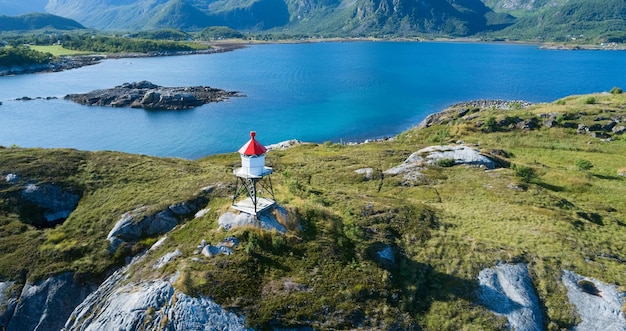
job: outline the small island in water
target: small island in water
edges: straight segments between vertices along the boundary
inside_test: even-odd
[[[73,101],[80,104],[94,106],[125,107],[149,109],[150,110],[177,110],[194,108],[208,103],[224,101],[231,97],[238,97],[243,95],[235,91],[226,91],[221,89],[204,86],[180,87],[167,87],[159,86],[147,81],[125,83],[110,89],[96,90],[82,94],[67,94],[64,99]]]

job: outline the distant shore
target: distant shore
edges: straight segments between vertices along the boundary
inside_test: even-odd
[[[46,64],[37,64],[21,66],[0,67],[0,77],[5,76],[38,73],[55,72],[63,71],[97,64],[106,59],[133,58],[189,55],[200,54],[210,54],[227,52],[253,45],[268,44],[296,44],[330,42],[446,42],[469,43],[491,43],[536,45],[541,49],[554,50],[626,50],[626,44],[604,43],[597,45],[585,44],[543,43],[527,41],[491,41],[472,38],[437,38],[433,39],[407,38],[394,38],[386,39],[369,37],[349,38],[345,37],[321,38],[270,40],[253,40],[231,39],[213,42],[210,49],[202,50],[171,52],[127,53],[82,55],[63,56],[57,61]]]
[[[203,50],[168,52],[132,53],[104,54],[79,55],[65,56],[60,57],[59,60],[46,64],[36,64],[6,67],[0,67],[0,76],[8,76],[26,74],[53,72],[58,72],[97,64],[106,59],[133,58],[153,57],[174,56],[201,54],[210,54],[226,52],[245,47],[245,44],[229,43],[222,43],[220,44],[212,45],[211,49]]]

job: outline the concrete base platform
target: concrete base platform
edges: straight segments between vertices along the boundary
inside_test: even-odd
[[[242,212],[252,215],[256,215],[272,207],[276,202],[272,200],[264,198],[259,198],[257,202],[257,209],[255,213],[254,205],[251,198],[247,198],[239,201],[232,205],[233,208]]]

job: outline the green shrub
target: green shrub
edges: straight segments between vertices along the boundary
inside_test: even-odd
[[[497,125],[496,118],[493,116],[489,116],[484,123],[482,127],[483,129],[484,130],[488,132],[492,132],[496,131],[497,127]]]
[[[586,104],[596,104],[597,102],[596,98],[592,96],[588,97],[584,100],[585,105]]]
[[[456,163],[454,158],[445,158],[437,160],[436,165],[440,167],[451,167],[455,165]]]
[[[537,177],[537,175],[534,169],[530,167],[513,164],[512,163],[512,168],[514,171],[515,177],[519,178],[521,180],[526,183],[530,183],[531,181]]]
[[[591,169],[593,166],[593,165],[590,161],[582,159],[575,161],[575,164],[578,170],[582,171],[586,171]]]
[[[610,91],[611,94],[619,94],[623,93],[623,92],[622,88],[617,87],[613,87]]]

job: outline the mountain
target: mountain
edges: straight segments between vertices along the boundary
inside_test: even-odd
[[[157,29],[173,27],[184,30],[196,30],[214,25],[220,25],[221,22],[215,19],[210,18],[207,14],[181,0],[173,0],[158,8],[145,25],[145,29]]]
[[[559,41],[563,42],[575,40],[582,42],[626,42],[626,3],[622,0],[600,0],[591,2],[582,0],[558,1],[554,0],[545,2],[518,2],[498,1],[493,3],[494,8],[500,8],[519,17],[516,23],[496,33],[504,38],[530,40],[549,41]]]
[[[73,20],[50,14],[38,13],[31,13],[18,16],[0,16],[0,31],[19,31],[30,30],[45,29],[67,30],[86,29],[80,24]]]
[[[241,30],[265,30],[277,28],[308,33],[321,33],[352,36],[367,35],[373,33],[381,34],[412,35],[419,33],[430,33],[460,35],[466,35],[486,30],[497,29],[512,23],[514,18],[506,14],[496,14],[478,0],[356,0],[352,1],[324,0],[219,0],[215,1],[199,0],[147,0],[131,1],[63,0],[50,0],[46,8],[47,12],[72,18],[91,28],[108,30],[133,29],[148,29],[160,27],[167,27],[191,29],[217,25],[222,25]],[[92,15],[96,11],[100,15]]]
[[[626,95],[616,87],[609,93],[573,96],[542,104],[482,100],[455,105],[392,139],[355,145],[296,143],[267,152],[273,168],[271,179],[277,207],[256,217],[238,213],[231,207],[235,190],[233,166],[242,162],[236,151],[192,161],[104,151],[91,152],[63,149],[0,148],[0,330],[205,330],[325,329],[342,330],[546,330],[621,330],[626,324],[622,308],[626,269],[626,204]]]
[[[37,12],[45,12],[45,7],[49,0],[30,0],[26,1],[6,0],[0,0],[0,15],[13,16],[20,15],[28,13]]]

